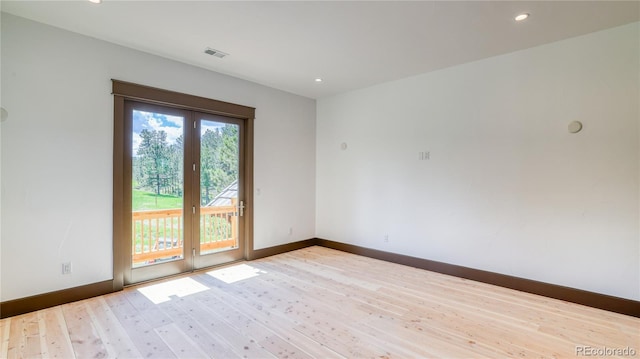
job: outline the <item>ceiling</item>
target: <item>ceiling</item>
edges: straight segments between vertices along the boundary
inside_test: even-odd
[[[67,1],[2,1],[0,5],[2,11],[107,41],[312,98],[318,98],[527,48],[640,20],[640,1],[319,1],[256,1],[127,1],[105,0],[99,5],[85,0]],[[203,53],[207,46],[231,54],[222,59]],[[531,13],[530,19],[517,23],[513,17],[522,12]],[[318,76],[324,80],[319,83],[314,81]]]

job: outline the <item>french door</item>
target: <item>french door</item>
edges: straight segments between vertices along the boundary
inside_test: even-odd
[[[124,100],[125,161],[124,166],[124,210],[129,219],[124,221],[124,240],[130,250],[124,270],[124,284],[130,284],[242,259],[244,255],[245,168],[245,122],[241,119],[132,100]]]

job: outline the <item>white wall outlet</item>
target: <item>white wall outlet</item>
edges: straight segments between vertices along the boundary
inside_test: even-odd
[[[293,227],[290,227],[288,233],[290,237],[293,233]]]
[[[72,263],[70,262],[65,262],[61,264],[62,270],[62,275],[71,274],[72,270]]]
[[[385,234],[383,239],[385,243],[388,243],[389,241],[389,235],[387,234]]]

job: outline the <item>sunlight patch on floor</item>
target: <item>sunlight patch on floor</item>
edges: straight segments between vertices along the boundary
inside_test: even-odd
[[[243,280],[251,278],[267,272],[250,266],[246,264],[240,264],[208,272],[207,274],[228,284],[234,283]]]
[[[209,288],[198,282],[190,278],[182,278],[151,285],[136,289],[155,304],[166,302],[171,300],[171,296],[183,297],[208,290]]]

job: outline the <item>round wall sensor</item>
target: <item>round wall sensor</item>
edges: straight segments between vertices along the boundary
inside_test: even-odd
[[[581,122],[577,121],[572,121],[574,122],[569,123],[568,127],[568,131],[571,133],[577,133],[581,131],[582,127],[583,127]]]
[[[342,143],[340,147],[342,150],[346,150],[347,148],[347,143]]]
[[[5,122],[8,117],[8,113],[5,108],[1,107],[0,108],[0,122]]]

